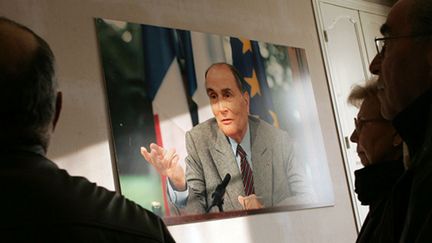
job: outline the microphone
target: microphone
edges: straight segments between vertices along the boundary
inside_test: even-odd
[[[223,212],[223,207],[222,209],[223,201],[223,197],[225,193],[226,188],[231,178],[231,174],[227,173],[224,178],[222,182],[217,186],[213,194],[212,195],[213,201],[209,208],[207,209],[206,213],[208,213],[213,206],[218,206],[220,212]]]

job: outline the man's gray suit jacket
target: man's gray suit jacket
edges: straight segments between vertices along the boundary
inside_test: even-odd
[[[227,173],[231,174],[231,179],[226,189],[223,206],[224,211],[241,210],[242,206],[238,201],[238,195],[244,196],[242,177],[232,149],[228,139],[218,127],[216,120],[212,118],[196,126],[190,131],[186,133],[186,144],[188,155],[186,159],[186,177],[189,194],[185,210],[191,214],[202,214],[212,202],[211,196],[218,184],[220,184]],[[291,198],[297,198],[309,193],[304,178],[303,167],[294,158],[294,151],[293,144],[286,132],[276,128],[257,118],[250,116],[249,122],[251,145],[251,161],[253,170],[255,193],[266,208],[278,205],[284,202],[289,203]],[[217,207],[213,207],[212,211],[217,211]]]

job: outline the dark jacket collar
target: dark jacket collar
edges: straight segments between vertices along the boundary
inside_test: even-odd
[[[37,145],[29,145],[11,146],[5,146],[1,148],[0,147],[0,151],[2,151],[2,153],[8,153],[13,152],[11,153],[18,152],[28,152],[36,154],[43,156],[45,156],[45,151],[41,145],[35,144]]]
[[[364,205],[370,205],[372,211],[374,207],[391,192],[392,188],[396,182],[403,173],[404,172],[404,168],[402,160],[392,161],[383,162],[371,165],[355,171],[355,191],[360,202]]]

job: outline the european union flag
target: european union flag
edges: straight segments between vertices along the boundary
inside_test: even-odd
[[[263,120],[279,128],[279,124],[276,113],[274,111],[272,98],[269,86],[266,80],[266,74],[263,59],[260,53],[258,42],[245,39],[234,38],[230,38],[233,64],[243,76],[249,87],[250,101],[250,113],[258,116]]]

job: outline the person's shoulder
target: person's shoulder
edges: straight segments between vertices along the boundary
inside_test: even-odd
[[[251,129],[255,129],[258,131],[265,133],[270,136],[274,136],[287,135],[287,132],[274,126],[263,120],[258,117],[253,116],[249,116],[249,122]]]
[[[215,118],[211,118],[207,120],[201,123],[200,123],[191,129],[189,132],[192,136],[196,135],[201,136],[204,134],[210,134],[217,130],[218,128],[217,122]]]
[[[127,235],[132,233],[138,237],[152,239],[156,242],[163,242],[163,237],[170,234],[164,233],[165,226],[159,217],[132,201],[121,195],[98,185],[90,181],[83,177],[70,175],[64,170],[58,169],[63,181],[57,183],[63,184],[64,188],[63,196],[59,198],[68,199],[67,205],[59,207],[59,211],[63,213],[66,220],[71,220],[82,224],[91,229],[98,229],[109,232],[114,231],[119,233],[119,235]]]
[[[171,238],[163,223],[157,216],[122,196],[105,188],[99,186],[83,177],[69,175],[67,171],[59,168],[51,161],[43,156],[29,153],[20,153],[7,157],[13,160],[7,169],[17,176],[0,179],[9,180],[10,185],[8,190],[14,195],[7,198],[0,205],[15,205],[16,211],[13,207],[3,214],[5,219],[11,219],[7,222],[16,225],[21,225],[24,221],[26,225],[41,224],[45,223],[56,226],[59,232],[66,231],[72,227],[79,229],[76,233],[88,232],[90,234],[117,234],[117,236],[127,237],[132,234],[134,239],[149,239],[153,242],[164,242],[162,237]],[[18,193],[26,190],[32,193]]]

